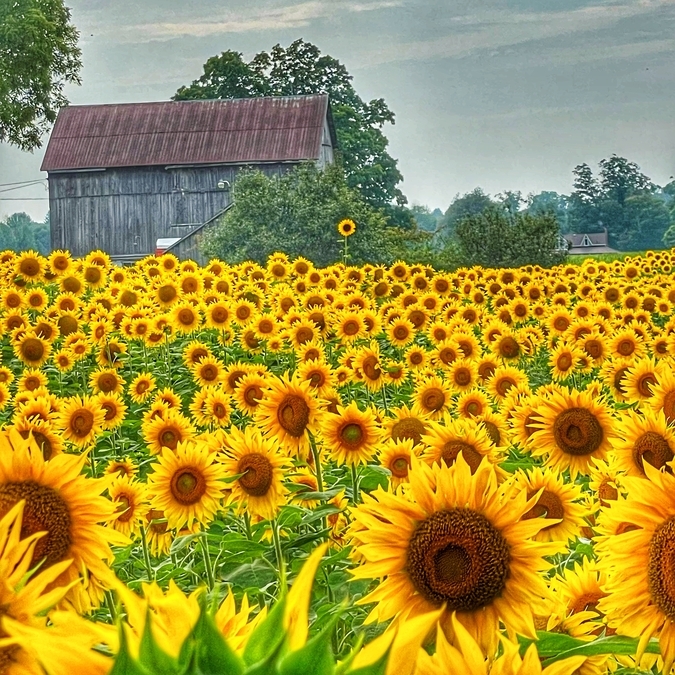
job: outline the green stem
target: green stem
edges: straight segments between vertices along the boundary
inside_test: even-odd
[[[314,436],[310,432],[309,436],[312,455],[313,456],[315,473],[317,484],[317,492],[323,492],[324,490],[322,471],[319,453]]]
[[[244,511],[244,522],[246,535],[249,541],[253,539],[252,534],[251,526],[250,515],[248,511]]]
[[[104,595],[105,599],[105,603],[110,614],[111,618],[111,623],[115,624],[117,620],[117,610],[116,605],[113,594],[111,590],[105,590]]]
[[[151,583],[154,579],[154,573],[151,562],[148,547],[147,545],[146,530],[143,526],[140,529],[144,561],[146,569],[148,580]]]
[[[272,530],[274,546],[276,554],[279,572],[280,596],[284,594],[286,590],[286,572],[285,561],[283,557],[283,552],[282,552],[278,525],[276,519],[272,524]]]
[[[358,476],[357,465],[353,463],[351,467],[352,487],[352,493],[353,501],[354,505],[358,504],[360,500],[360,494]]]
[[[208,546],[207,536],[204,532],[203,535],[200,539],[200,543],[203,553],[203,557],[206,571],[208,587],[212,591],[215,586],[215,580],[213,567]]]

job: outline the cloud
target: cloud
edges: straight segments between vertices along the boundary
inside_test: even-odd
[[[312,0],[288,6],[244,11],[238,10],[207,20],[190,20],[138,23],[134,25],[118,27],[115,32],[125,42],[140,42],[169,40],[182,37],[202,37],[225,34],[259,32],[301,28],[321,19],[332,18],[341,13],[363,13],[398,7],[402,5],[403,0],[377,0],[356,2],[352,0],[334,0],[330,2],[319,0]]]
[[[623,21],[674,8],[673,0],[625,0],[620,2],[598,4],[568,11],[530,11],[522,12],[488,9],[483,12],[452,17],[449,22],[447,34],[435,39],[404,42],[399,41],[361,54],[361,68],[403,61],[420,61],[454,57],[465,57],[481,52],[497,55],[499,50],[541,40],[592,32],[609,28]],[[659,45],[655,51],[663,51],[663,45]]]

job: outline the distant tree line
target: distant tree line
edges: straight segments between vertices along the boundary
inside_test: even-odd
[[[0,219],[0,250],[12,250],[18,252],[29,250],[34,250],[44,255],[48,254],[51,250],[50,237],[49,213],[43,222],[36,222],[27,213],[19,212]]]

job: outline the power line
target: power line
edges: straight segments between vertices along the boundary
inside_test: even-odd
[[[0,190],[0,193],[8,192],[10,191],[23,189],[32,187],[36,185],[42,185],[45,187],[42,181],[34,181],[33,183],[29,183],[24,185],[18,185],[13,187],[9,187]]]
[[[22,185],[28,183],[32,183],[37,182],[37,180],[45,181],[48,179],[35,179],[28,181],[24,181],[5,183],[4,184],[0,183],[0,187],[4,187],[16,185]]]
[[[49,199],[48,197],[44,197],[38,198],[34,197],[24,198],[8,198],[0,197],[0,201],[48,201]]]

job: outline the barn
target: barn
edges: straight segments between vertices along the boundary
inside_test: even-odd
[[[336,138],[327,95],[73,106],[61,109],[49,140],[41,169],[48,174],[52,249],[67,249],[79,257],[95,249],[103,250],[119,261],[130,261],[154,253],[158,238],[178,239],[170,249],[182,257],[199,258],[196,244],[203,231],[227,209],[231,198],[230,188],[242,168],[258,168],[270,176],[279,175],[302,162],[311,161],[322,167],[333,161]]]

